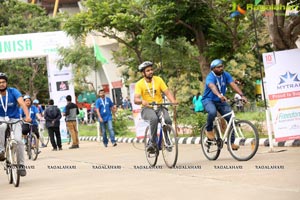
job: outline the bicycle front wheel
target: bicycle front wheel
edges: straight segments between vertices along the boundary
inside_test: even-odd
[[[15,187],[18,187],[19,185],[20,180],[20,176],[18,172],[18,166],[19,168],[17,161],[17,144],[13,143],[10,150],[11,156],[11,161],[10,159],[11,164],[11,168],[13,183]]]
[[[170,168],[174,167],[176,165],[178,156],[178,142],[177,137],[175,131],[171,125],[165,125],[165,127],[163,127],[163,132],[164,136],[162,142],[162,152],[164,161],[166,165]]]
[[[38,141],[36,134],[32,133],[32,135],[31,139],[30,144],[32,151],[31,159],[34,160],[36,160],[38,156],[39,152],[39,145],[37,141]]]
[[[150,127],[148,126],[145,131],[144,140],[144,146],[145,150],[146,158],[150,166],[152,166],[152,167],[156,165],[159,153],[159,150],[156,148],[157,149],[153,152],[146,151],[149,149],[147,149],[151,141]]]
[[[234,158],[239,161],[246,161],[251,159],[256,153],[258,149],[259,143],[259,137],[257,128],[249,121],[245,120],[238,120],[234,122],[236,127],[236,131],[235,133],[233,126],[231,129],[228,136],[228,149],[233,158]]]
[[[201,129],[200,138],[202,150],[205,156],[208,160],[215,160],[219,157],[222,146],[222,141],[220,137],[216,127],[214,126],[213,130],[215,134],[215,140],[211,140],[207,138],[206,133],[206,123]]]
[[[13,182],[12,171],[10,159],[11,155],[10,157],[10,152],[9,145],[7,145],[6,148],[6,158],[4,168],[6,172],[8,179],[9,184],[12,184]]]

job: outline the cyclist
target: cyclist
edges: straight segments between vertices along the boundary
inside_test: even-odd
[[[28,109],[23,100],[21,93],[15,88],[7,87],[8,83],[8,76],[4,73],[0,72],[0,121],[15,121],[20,119],[18,103],[24,112],[26,117],[25,117],[24,121],[31,122],[30,115]],[[17,142],[17,161],[19,165],[18,172],[20,176],[25,176],[26,172],[24,164],[24,145],[22,141],[22,134],[21,123],[15,123],[13,127],[15,135],[15,139]],[[4,161],[5,159],[4,153],[5,149],[4,145],[5,141],[5,131],[7,127],[7,124],[3,123],[0,126],[0,161]]]
[[[216,59],[211,62],[210,66],[211,72],[207,75],[206,79],[204,92],[202,100],[204,107],[208,114],[207,121],[206,133],[207,137],[211,140],[215,139],[215,134],[213,131],[213,121],[217,115],[217,111],[222,115],[231,112],[231,108],[227,101],[226,95],[227,85],[230,85],[241,97],[245,102],[247,99],[239,88],[234,82],[232,76],[228,72],[224,71],[224,65],[222,59]],[[235,138],[231,138],[232,140],[232,150],[238,150],[239,146],[233,143]],[[228,122],[231,116],[228,116],[224,119]]]
[[[143,120],[151,122],[150,123],[151,142],[147,148],[147,152],[154,152],[156,148],[156,142],[158,122],[158,115],[150,104],[153,102],[158,103],[163,103],[163,99],[162,92],[166,96],[171,103],[177,104],[177,102],[165,83],[162,78],[153,75],[153,63],[149,61],[146,61],[138,66],[138,70],[143,74],[143,78],[138,81],[135,86],[134,103],[138,105],[142,105],[142,109],[141,116]],[[170,117],[166,108],[163,108],[163,112],[165,119],[166,124],[172,124]]]
[[[40,136],[39,133],[38,124],[36,119],[41,120],[42,117],[39,111],[36,106],[32,105],[32,101],[30,96],[29,95],[25,95],[23,98],[26,105],[29,111],[31,119],[32,119],[32,132],[34,132],[37,137],[37,146],[39,143]],[[27,135],[30,130],[30,128],[28,124],[23,124],[22,127],[22,133],[25,137]],[[23,110],[21,108],[20,110],[20,114],[22,118],[25,117],[25,114]]]
[[[37,120],[39,130],[44,131],[45,129],[45,122],[43,116],[44,118],[44,110],[40,104],[39,106],[39,101],[38,99],[34,99],[32,103],[33,103],[33,105],[37,107],[39,114],[40,112],[41,118],[40,117],[38,122]],[[43,134],[40,135],[41,147],[44,148],[42,147],[46,147],[48,146],[44,144],[44,140],[45,140],[43,136]]]

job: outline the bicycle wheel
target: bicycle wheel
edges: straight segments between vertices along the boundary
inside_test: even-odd
[[[20,180],[20,176],[18,172],[17,154],[17,144],[13,143],[10,150],[11,152],[11,167],[13,183],[15,187],[18,187],[19,185]]]
[[[32,160],[36,160],[38,156],[39,152],[39,145],[37,141],[38,141],[37,137],[33,132],[32,135],[30,143],[32,155],[31,158]]]
[[[208,160],[215,160],[219,157],[223,142],[222,141],[220,137],[216,127],[214,126],[213,130],[215,134],[216,139],[214,140],[209,140],[206,135],[206,123],[201,129],[200,138],[202,150],[205,156]]]
[[[236,134],[232,126],[232,128],[229,133],[228,138],[228,149],[233,158],[234,158],[239,161],[246,161],[252,158],[256,153],[258,149],[259,143],[259,137],[257,129],[250,121],[244,120],[239,120],[234,122],[236,127]],[[232,144],[234,144],[239,145],[238,151],[232,148]],[[234,141],[230,138],[235,138],[235,140]]]
[[[176,134],[174,129],[171,125],[167,125],[163,128],[163,132],[164,136],[161,144],[163,157],[165,164],[170,168],[174,167],[176,165],[178,156],[178,142]]]
[[[28,158],[29,159],[33,158],[32,157],[31,141],[30,143],[31,138],[29,136],[25,136],[28,138],[26,140],[27,142],[25,146]]]
[[[10,154],[9,145],[7,145],[6,150],[6,158],[4,167],[7,175],[9,184],[12,184],[13,182],[12,171],[11,164],[9,158],[10,160]]]
[[[159,150],[156,148],[155,152],[153,153],[147,151],[147,147],[148,147],[151,140],[150,127],[148,126],[145,131],[144,142],[145,151],[146,157],[147,160],[150,165],[150,166],[154,166],[156,165],[159,153]]]

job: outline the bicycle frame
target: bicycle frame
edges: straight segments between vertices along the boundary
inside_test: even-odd
[[[229,130],[231,129],[231,125],[233,128],[235,133],[239,136],[244,137],[243,133],[241,131],[237,131],[236,124],[235,126],[234,120],[236,120],[234,111],[232,109],[232,111],[226,114],[215,118],[214,122],[216,123],[218,131],[220,134],[220,138],[224,141],[226,141],[229,133]],[[228,121],[228,124],[226,120],[227,126],[225,130],[224,133],[221,131],[221,128],[219,120],[223,119],[228,116],[231,115],[229,122]]]

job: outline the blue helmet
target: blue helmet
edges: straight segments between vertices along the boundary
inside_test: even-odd
[[[39,100],[38,99],[34,99],[36,100],[33,100],[33,104],[39,104]]]
[[[220,59],[216,59],[212,61],[210,65],[210,68],[211,70],[217,66],[222,65],[223,65],[223,61]]]

